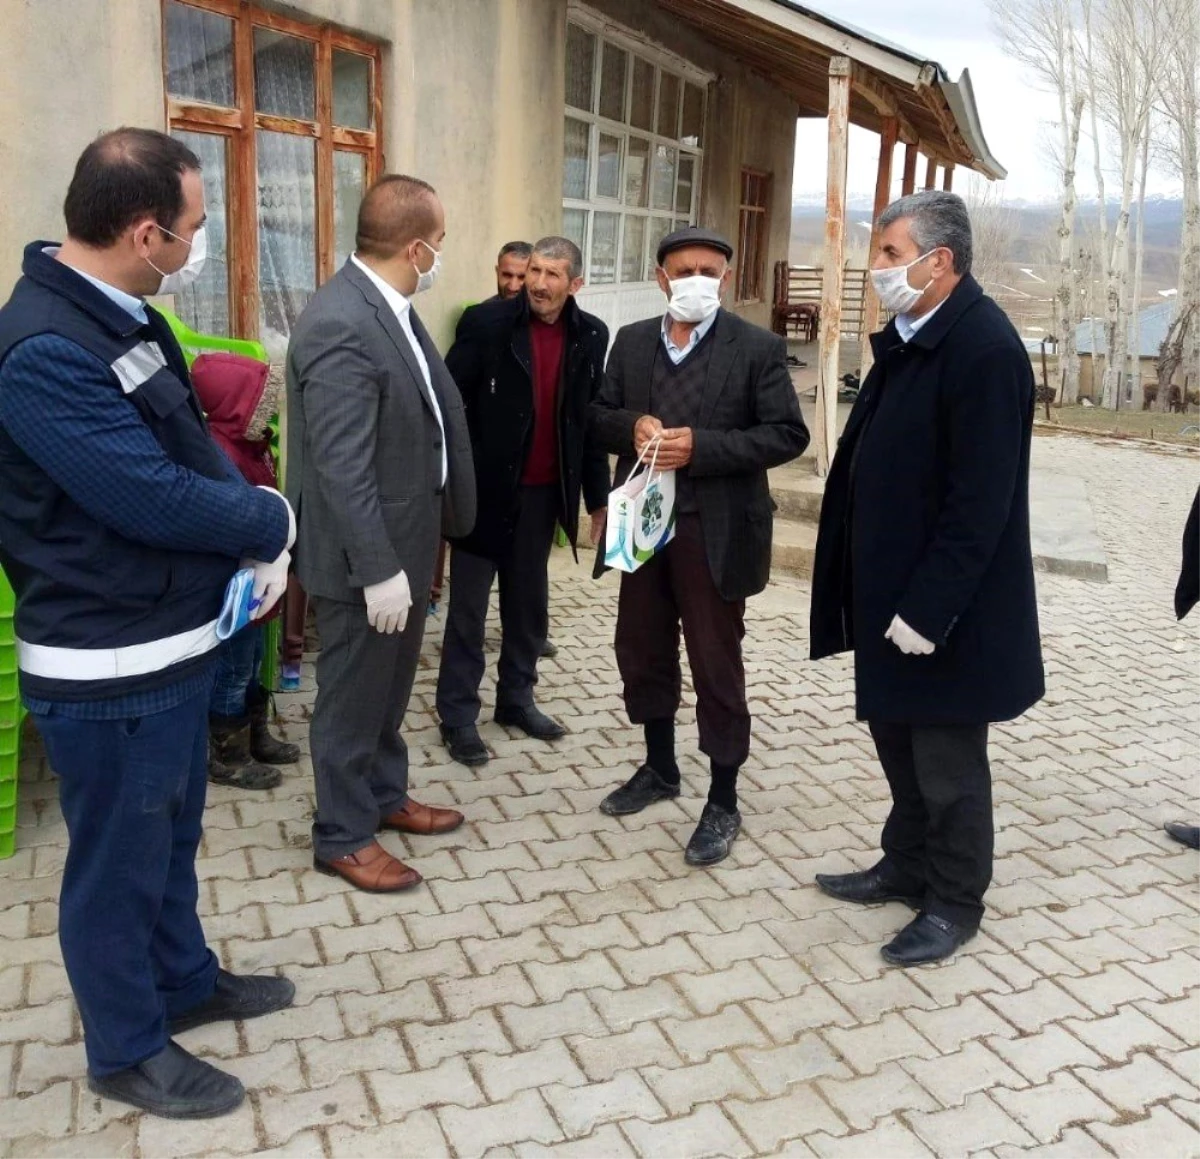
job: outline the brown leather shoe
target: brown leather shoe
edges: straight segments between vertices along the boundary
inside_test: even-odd
[[[463,815],[455,810],[424,805],[409,798],[400,809],[381,819],[379,827],[405,833],[423,835],[442,834],[457,829],[464,821]]]
[[[314,856],[314,868],[324,874],[341,877],[357,888],[368,892],[381,893],[397,892],[418,885],[423,879],[418,872],[392,856],[377,841],[349,855],[329,861],[322,861]]]

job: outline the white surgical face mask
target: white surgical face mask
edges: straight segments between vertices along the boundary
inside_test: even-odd
[[[920,289],[913,288],[908,281],[907,271],[930,256],[936,250],[931,250],[904,266],[870,270],[871,278],[874,289],[881,303],[890,313],[897,314],[907,313],[914,307],[932,283],[932,280]]]
[[[429,290],[436,281],[441,269],[441,251],[435,249],[422,239],[418,239],[434,256],[434,261],[429,270],[423,272],[413,264],[418,274],[418,280],[414,293],[419,293]]]
[[[667,311],[678,322],[697,323],[705,320],[715,313],[720,306],[721,279],[702,275],[692,276],[669,280],[670,296]]]
[[[158,291],[159,294],[171,294],[178,293],[190,286],[198,279],[204,267],[207,255],[206,236],[206,227],[202,225],[195,233],[190,243],[189,255],[184,265],[178,270],[169,274],[164,273],[147,258],[145,260],[162,278]],[[164,232],[181,241],[187,241],[164,227],[159,227]]]

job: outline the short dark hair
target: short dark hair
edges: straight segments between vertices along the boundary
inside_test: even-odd
[[[533,247],[530,243],[523,241],[509,241],[502,246],[497,256],[497,264],[509,255],[514,255],[522,260],[528,260],[532,255]]]
[[[381,177],[367,190],[359,209],[356,234],[356,251],[364,255],[386,260],[394,256],[412,241],[432,232],[438,223],[434,204],[437,192],[432,185],[422,179],[400,174],[388,174]]]
[[[96,249],[113,245],[124,231],[140,219],[150,215],[161,227],[172,228],[185,208],[181,180],[186,170],[200,171],[199,158],[181,142],[156,130],[122,127],[95,138],[79,157],[63,204],[68,236]]]
[[[583,276],[583,256],[578,246],[568,238],[557,236],[547,236],[537,241],[532,248],[532,253],[557,261],[567,260],[569,277],[572,280]]]

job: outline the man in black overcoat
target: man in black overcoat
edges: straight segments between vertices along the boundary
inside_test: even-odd
[[[868,723],[894,802],[882,833],[882,860],[865,872],[816,876],[821,890],[863,905],[901,900],[919,912],[881,952],[892,965],[911,965],[946,958],[978,931],[992,870],[993,822],[987,743],[989,723],[1014,719],[1043,696],[1044,681],[1030,540],[1028,489],[1035,384],[1029,358],[1011,322],[971,276],[971,226],[964,202],[954,194],[930,190],[900,199],[883,212],[872,279],[881,302],[896,317],[871,338],[874,362],[850,414],[827,480],[815,559],[811,613],[812,658],[854,650],[857,716]]]

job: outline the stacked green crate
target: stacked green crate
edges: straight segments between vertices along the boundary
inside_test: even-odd
[[[24,712],[20,702],[17,684],[17,668],[13,617],[15,609],[15,595],[0,569],[0,859],[11,857],[15,848],[16,804],[21,728]]]

